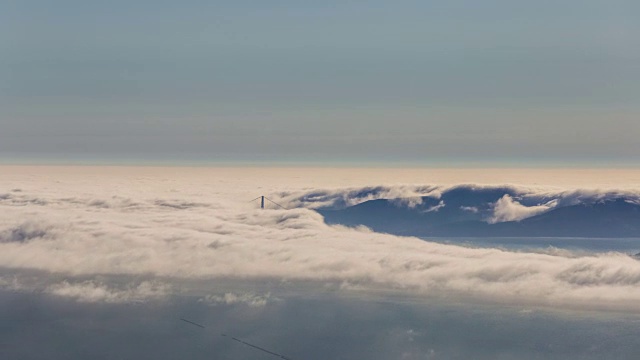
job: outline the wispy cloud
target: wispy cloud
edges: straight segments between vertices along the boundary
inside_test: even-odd
[[[102,283],[91,281],[87,281],[76,283],[65,281],[61,283],[51,285],[44,291],[50,294],[62,297],[74,299],[80,302],[95,302],[120,303],[139,302],[154,298],[161,298],[168,294],[169,290],[169,286],[161,283],[144,281],[138,284],[130,284],[121,290]]]
[[[510,195],[506,194],[495,203],[493,216],[489,219],[489,223],[494,223],[510,221],[517,221],[540,214],[553,208],[554,203],[547,204],[543,205],[525,206],[516,201]]]
[[[222,295],[208,295],[200,299],[199,302],[205,303],[211,305],[222,305],[220,304],[228,305],[243,304],[247,305],[251,307],[261,307],[266,305],[273,300],[270,293],[267,293],[262,295],[258,295],[251,293],[241,293],[243,294],[229,293],[229,292]]]

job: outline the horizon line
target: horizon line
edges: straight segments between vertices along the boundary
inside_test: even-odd
[[[521,158],[488,160],[484,159],[466,159],[460,158],[419,160],[415,159],[338,159],[213,159],[168,157],[163,159],[146,157],[104,157],[98,156],[48,157],[30,156],[10,157],[0,155],[0,166],[51,166],[142,167],[272,167],[355,168],[502,168],[559,168],[584,169],[593,168],[604,169],[608,168],[619,169],[640,168],[640,161],[631,161],[604,159],[525,159]]]

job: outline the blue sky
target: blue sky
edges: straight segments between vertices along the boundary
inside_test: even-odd
[[[4,1],[0,19],[0,154],[4,160],[36,158],[189,159],[208,161],[260,161],[485,162],[637,163],[640,104],[640,45],[639,4],[631,1],[393,1],[117,1],[38,1]]]

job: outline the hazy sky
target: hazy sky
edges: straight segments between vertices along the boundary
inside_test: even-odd
[[[640,126],[640,40],[639,2],[630,0],[538,1],[523,2],[505,1],[263,1],[231,0],[209,1],[86,1],[4,0],[0,20],[0,159],[37,157],[178,158],[217,161],[305,160],[324,161],[364,160],[371,161],[503,161],[508,160],[638,162]]]

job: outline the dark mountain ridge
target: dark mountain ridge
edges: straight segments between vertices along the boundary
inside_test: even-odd
[[[516,221],[492,222],[497,202],[506,195],[512,196],[518,201],[517,205],[524,207],[540,205],[540,198],[533,200],[521,197],[505,188],[475,190],[455,189],[439,198],[423,197],[422,203],[412,207],[407,205],[403,199],[383,199],[373,200],[342,209],[322,209],[318,210],[329,224],[340,224],[348,226],[364,225],[375,231],[394,234],[427,237],[573,237],[608,238],[640,237],[640,205],[623,197],[583,202],[571,205],[556,206],[550,205],[548,211]]]

